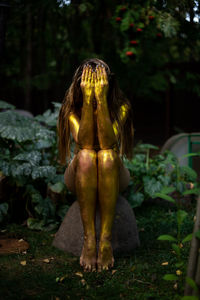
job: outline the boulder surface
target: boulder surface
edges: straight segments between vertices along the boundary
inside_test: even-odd
[[[135,218],[134,213],[131,207],[126,199],[119,195],[117,202],[116,207],[115,217],[112,230],[112,242],[113,250],[114,254],[123,254],[131,253],[140,244],[139,240],[137,227]],[[76,256],[80,256],[83,244],[84,237],[83,228],[78,201],[75,201],[69,209],[66,215],[57,232],[53,241],[53,246],[54,246],[66,252],[74,254]],[[99,237],[100,231],[100,216],[99,209],[97,206],[96,215],[96,222],[97,244],[97,248],[98,246]]]

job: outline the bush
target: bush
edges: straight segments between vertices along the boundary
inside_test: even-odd
[[[7,211],[12,215],[13,201],[16,201],[17,196],[24,199],[25,202],[21,201],[20,206],[20,210],[25,209],[28,216],[27,224],[30,228],[50,230],[56,227],[66,212],[68,207],[65,200],[68,193],[64,183],[63,175],[64,169],[59,165],[58,158],[56,124],[60,107],[60,103],[53,103],[54,108],[52,113],[49,109],[42,115],[33,118],[24,116],[14,111],[14,107],[1,100],[0,109],[5,111],[0,111],[0,169],[3,174],[8,180],[7,184],[13,187],[12,191],[9,195],[8,204],[9,202],[9,211],[6,203],[2,203],[0,207],[0,221],[2,221]],[[60,203],[54,201],[48,196],[54,193],[60,194]]]
[[[131,180],[125,195],[127,199],[133,208],[141,205],[144,200],[153,199],[159,197],[159,194],[166,195],[170,194],[176,191],[177,198],[187,194],[196,194],[198,190],[197,176],[196,172],[188,166],[180,166],[178,158],[171,152],[167,151],[163,154],[157,154],[150,158],[150,150],[158,150],[158,148],[152,145],[146,144],[142,144],[137,146],[135,150],[135,154],[132,161],[124,160],[124,164],[130,170]],[[169,197],[165,200],[169,201]]]

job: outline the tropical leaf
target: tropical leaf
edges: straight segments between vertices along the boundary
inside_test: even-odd
[[[11,174],[13,177],[24,176],[28,176],[30,175],[32,171],[32,167],[31,164],[26,162],[27,163],[23,163],[18,165],[13,164],[10,166]]]
[[[49,187],[53,192],[57,193],[61,193],[65,188],[65,184],[62,182],[58,182],[53,185],[50,185]]]
[[[188,277],[186,277],[186,281],[188,284],[188,285],[192,287],[194,291],[198,292],[198,287],[196,283],[192,278]]]
[[[0,169],[5,176],[9,176],[10,174],[10,166],[9,162],[1,160],[0,161]]]
[[[14,160],[23,161],[28,161],[32,166],[36,166],[39,165],[40,160],[41,162],[42,157],[41,153],[38,151],[32,151],[30,152],[24,152],[19,154],[13,158]]]
[[[33,218],[28,218],[27,222],[27,226],[31,229],[36,230],[42,230],[45,226],[45,222],[44,220],[40,220]]]
[[[185,190],[183,193],[183,195],[187,195],[194,194],[199,195],[200,193],[200,189],[198,188],[192,188],[194,189]]]
[[[15,109],[15,106],[11,104],[4,101],[0,100],[0,109]]]
[[[181,254],[180,253],[180,247],[176,244],[174,243],[171,245],[173,250],[174,250],[177,255]]]
[[[0,135],[2,138],[19,142],[23,142],[25,141],[32,140],[35,135],[36,125],[30,117],[26,117],[19,114],[13,111],[7,111],[3,112],[0,112]]]
[[[144,176],[143,180],[144,182],[144,189],[145,193],[147,193],[150,197],[154,198],[157,197],[156,194],[161,191],[163,187],[162,183],[155,178],[153,177],[148,176]]]
[[[13,111],[8,111],[4,112],[0,112],[0,136],[5,139],[12,140],[20,143],[37,139],[38,140],[42,139],[47,140],[55,139],[56,134],[55,133],[55,132],[44,127],[37,122],[32,118],[24,116],[21,115]]]
[[[178,225],[181,226],[185,218],[187,217],[188,213],[186,211],[182,210],[178,210],[177,213],[177,217]]]
[[[62,220],[63,220],[69,208],[69,206],[67,205],[63,205],[58,209],[57,214],[61,219]]]
[[[55,205],[53,205],[53,203],[49,197],[45,197],[47,198],[40,200],[40,201],[35,207],[35,211],[39,214],[37,215],[44,217],[42,218],[46,220],[48,219],[55,216]]]
[[[54,139],[49,140],[39,139],[39,140],[35,142],[34,147],[34,148],[39,150],[44,149],[46,149],[52,147],[55,141],[54,140]]]
[[[168,235],[162,235],[158,237],[158,240],[165,241],[172,241],[176,242],[177,241],[176,238],[172,237],[174,236]]]
[[[159,198],[161,198],[168,201],[172,203],[175,203],[175,201],[171,196],[164,194],[160,193],[156,193],[155,196]]]
[[[51,177],[55,176],[56,172],[56,168],[52,166],[39,166],[37,167],[33,167],[32,175],[31,173],[33,179],[44,178],[53,178]]]
[[[195,182],[197,178],[197,174],[193,169],[188,166],[181,166],[180,169],[180,175],[187,181],[191,182]]]
[[[137,147],[142,150],[146,150],[150,149],[159,150],[159,148],[158,147],[151,144],[141,144]]]
[[[129,192],[128,200],[132,208],[134,208],[140,206],[144,200],[144,194],[143,194],[139,192],[136,193],[132,192],[130,194]]]
[[[191,234],[187,235],[182,241],[182,243],[184,243],[192,240],[193,234],[192,232]]]
[[[175,188],[171,186],[167,187],[169,186],[164,186],[161,191],[160,193],[162,194],[166,194],[164,195],[169,194],[175,191]]]
[[[177,278],[179,277],[174,274],[167,274],[163,276],[163,279],[169,281],[173,281],[179,279]]]

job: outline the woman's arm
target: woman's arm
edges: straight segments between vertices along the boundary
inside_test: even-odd
[[[77,135],[77,141],[80,147],[82,148],[89,149],[93,149],[94,141],[94,123],[93,110],[93,106],[92,102],[94,97],[94,75],[91,68],[92,67],[86,66],[83,71],[82,75],[81,84],[80,84],[83,95],[83,104],[80,123],[79,129]]]
[[[80,120],[78,116],[74,113],[71,113],[69,116],[69,120],[70,130],[74,139],[77,144],[78,142],[78,136],[80,124]]]
[[[97,120],[98,136],[100,148],[104,150],[112,148],[117,144],[117,140],[115,134],[110,117],[107,101],[108,84],[107,75],[104,67],[99,66],[96,68],[95,85],[95,96],[97,103]]]
[[[123,125],[125,124],[128,114],[129,108],[127,104],[126,103],[124,104],[120,107],[119,116],[122,126]],[[113,124],[113,128],[116,138],[118,139],[120,131],[119,130],[118,122],[115,120]]]

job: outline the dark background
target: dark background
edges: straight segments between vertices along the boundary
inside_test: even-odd
[[[51,106],[52,101],[61,102],[66,90],[69,86],[74,72],[84,58],[97,57],[106,61],[118,78],[120,86],[132,103],[134,116],[135,140],[161,145],[172,135],[181,132],[200,132],[199,116],[200,100],[200,50],[199,1],[186,0],[182,1],[108,1],[94,1],[74,0],[70,2],[54,0],[13,0],[11,1],[0,1],[0,99],[15,105],[17,109],[26,109],[35,115],[42,113]],[[130,42],[136,40],[136,44]]]

